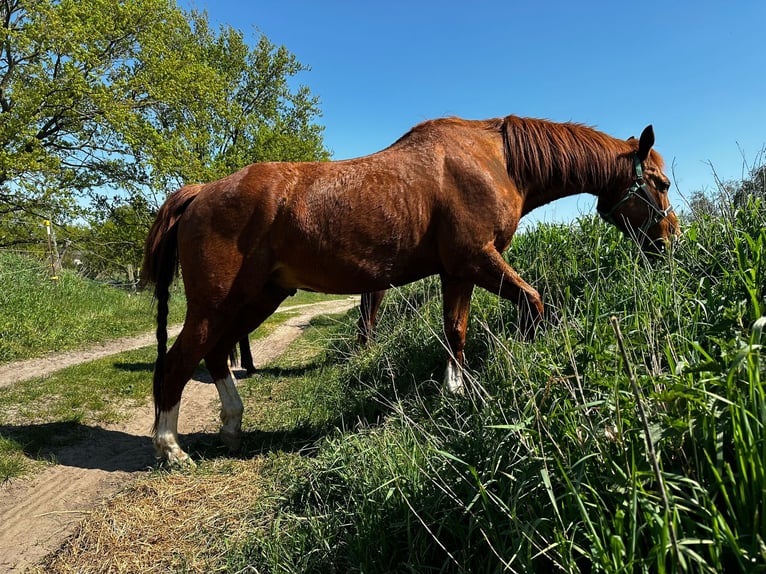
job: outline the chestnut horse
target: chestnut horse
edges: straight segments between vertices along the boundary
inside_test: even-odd
[[[532,337],[543,314],[542,298],[503,258],[523,214],[558,198],[583,192],[598,196],[598,212],[652,253],[663,249],[665,242],[677,233],[677,221],[667,198],[668,182],[660,155],[653,150],[654,134],[650,125],[638,139],[620,140],[583,125],[512,117],[487,120],[438,119],[418,125],[385,150],[366,157],[334,162],[253,164],[225,178],[207,184],[186,186],[170,195],[161,208],[146,240],[143,282],[156,284],[158,355],[154,371],[155,443],[158,455],[174,463],[189,459],[178,444],[177,425],[182,390],[203,357],[221,398],[222,440],[233,449],[239,446],[243,408],[227,359],[234,344],[270,316],[285,298],[300,288],[336,294],[372,293],[438,273],[442,286],[445,339],[450,350],[444,379],[447,390],[462,392],[463,353],[470,300],[475,284],[519,304],[522,332]],[[183,330],[167,353],[167,320],[169,288],[180,262],[188,306]]]

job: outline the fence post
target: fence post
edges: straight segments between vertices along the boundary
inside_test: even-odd
[[[58,280],[58,273],[60,269],[60,262],[55,235],[55,231],[52,229],[51,220],[44,220],[44,224],[46,228],[51,267],[52,279],[54,280]]]

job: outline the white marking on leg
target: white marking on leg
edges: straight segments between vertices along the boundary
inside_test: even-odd
[[[238,449],[241,441],[241,426],[244,407],[239,394],[236,388],[235,380],[230,370],[226,378],[214,381],[221,401],[221,412],[220,416],[222,423],[221,432],[220,430],[222,440],[233,450]]]
[[[462,369],[451,360],[449,360],[447,366],[444,378],[444,386],[450,393],[461,395],[465,393],[465,388],[463,378]]]
[[[154,443],[158,457],[166,459],[169,464],[185,464],[192,461],[188,455],[179,447],[177,430],[180,401],[168,411],[160,411],[157,427],[154,437]]]

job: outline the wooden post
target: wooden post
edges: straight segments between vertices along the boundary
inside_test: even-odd
[[[52,227],[50,220],[44,220],[44,224],[46,228],[51,267],[52,279],[54,280],[58,280],[58,272],[60,269],[60,261],[58,255],[55,233]]]
[[[132,264],[128,263],[126,267],[128,278],[128,282],[131,288],[135,293],[136,289],[136,285],[134,268]]]

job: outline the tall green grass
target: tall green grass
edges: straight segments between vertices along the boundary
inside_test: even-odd
[[[40,260],[0,251],[0,331],[0,363],[40,356],[48,352],[67,350],[123,336],[152,331],[154,327],[154,312],[151,292],[135,294],[81,277],[71,271],[63,271],[56,280],[50,278],[50,269]],[[178,322],[183,318],[184,298],[181,289],[176,289],[177,296],[171,298],[171,321]]]
[[[428,281],[390,295],[384,307],[375,345],[361,353],[334,339],[336,361],[303,374],[314,381],[315,393],[346,391],[348,402],[337,401],[337,413],[358,413],[353,432],[344,431],[329,412],[314,425],[335,428],[317,447],[317,453],[279,476],[282,494],[273,501],[271,527],[257,529],[247,545],[232,557],[233,568],[252,564],[261,572],[751,572],[766,571],[766,458],[764,368],[766,261],[766,210],[760,200],[751,200],[726,218],[702,217],[684,222],[684,235],[666,260],[648,262],[630,242],[592,216],[572,226],[544,225],[517,237],[506,257],[524,278],[540,289],[547,305],[545,331],[531,344],[518,337],[515,306],[481,290],[474,295],[467,349],[471,391],[464,399],[440,394],[444,355],[438,282]],[[625,345],[621,354],[611,316],[616,317]],[[626,367],[633,373],[639,392],[632,390]],[[639,417],[639,406],[646,413],[647,427]]]

